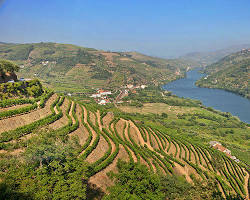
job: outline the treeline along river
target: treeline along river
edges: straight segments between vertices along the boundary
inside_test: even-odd
[[[205,74],[198,73],[199,69],[195,69],[188,72],[185,78],[174,81],[167,84],[163,86],[163,89],[170,91],[177,96],[182,97],[200,100],[205,106],[212,107],[218,110],[225,112],[229,112],[233,115],[239,117],[241,121],[245,122],[250,124],[250,100],[233,93],[219,89],[204,88],[200,88],[195,85],[195,82]]]

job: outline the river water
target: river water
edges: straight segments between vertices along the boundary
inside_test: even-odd
[[[200,88],[195,85],[196,80],[200,79],[204,75],[199,73],[197,69],[187,72],[186,78],[180,79],[169,83],[163,86],[163,89],[170,91],[177,96],[182,97],[200,100],[204,105],[208,107],[212,107],[218,110],[225,112],[229,112],[233,115],[239,117],[242,122],[250,123],[250,100],[233,93],[219,89],[204,88]]]

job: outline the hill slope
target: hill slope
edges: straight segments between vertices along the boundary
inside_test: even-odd
[[[249,82],[250,76],[250,48],[230,55],[211,65],[207,66],[203,71],[209,75],[196,82],[197,86],[203,87],[216,88],[225,89],[239,94],[246,97],[246,98],[250,98],[250,80]]]
[[[250,48],[250,44],[245,44],[243,45],[236,45],[223,49],[215,51],[209,52],[196,52],[190,53],[180,57],[181,59],[186,60],[190,62],[191,60],[197,67],[200,66],[205,66],[210,65],[218,61],[224,57],[245,48]]]
[[[74,90],[82,91],[82,89],[91,88],[108,87],[113,88],[128,84],[153,84],[157,85],[161,83],[173,80],[181,76],[183,76],[186,69],[189,65],[183,61],[176,59],[169,59],[169,60],[152,57],[133,52],[108,52],[66,44],[46,43],[39,43],[35,44],[0,44],[0,58],[13,60],[21,66],[20,71],[18,75],[27,78],[31,78],[38,77],[41,81],[47,85],[53,86],[57,91]]]
[[[235,145],[248,145],[248,141],[241,142],[240,138],[245,136],[248,130],[245,124],[225,113],[221,113],[204,107],[198,101],[183,99],[173,96],[166,96],[155,88],[148,88],[144,90],[138,89],[136,94],[130,94],[128,98],[144,103],[149,102],[161,103],[160,112],[169,112],[159,115],[150,113],[130,114],[122,111],[118,108],[113,106],[101,106],[97,104],[77,102],[46,90],[37,98],[33,100],[21,101],[14,99],[4,101],[0,109],[4,108],[0,113],[4,113],[11,111],[10,115],[0,119],[0,178],[7,181],[18,192],[31,193],[36,198],[52,194],[61,195],[67,192],[69,183],[71,187],[69,195],[74,195],[74,191],[78,189],[84,191],[79,184],[88,182],[106,193],[106,188],[112,184],[112,180],[107,176],[107,172],[116,171],[116,164],[119,158],[126,161],[142,163],[152,172],[161,176],[168,175],[184,175],[186,180],[191,183],[197,181],[205,183],[211,179],[215,181],[217,185],[214,189],[219,190],[225,198],[229,193],[248,197],[248,185],[249,176],[246,165],[242,162],[238,164],[228,156],[208,146],[207,141],[217,133],[217,138],[227,142],[233,138]],[[21,111],[30,103],[37,105],[32,109]],[[240,144],[234,140],[234,132],[237,132],[237,137]],[[23,169],[21,167],[24,161],[28,162]],[[63,177],[64,171],[71,175]],[[79,181],[78,187],[74,186],[75,181]],[[82,167],[86,165],[90,166],[86,169]],[[81,171],[73,171],[74,167]],[[246,156],[247,163],[250,157]],[[156,110],[151,108],[150,112]],[[46,174],[48,170],[49,179]]]

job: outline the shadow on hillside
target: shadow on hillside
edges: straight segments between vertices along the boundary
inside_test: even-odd
[[[103,197],[105,193],[100,189],[102,188],[98,188],[95,184],[88,183],[87,188],[87,199],[90,200],[99,200],[103,198],[101,197]]]
[[[14,190],[4,183],[0,183],[0,200],[33,200],[33,197],[31,195],[18,192],[14,191]]]

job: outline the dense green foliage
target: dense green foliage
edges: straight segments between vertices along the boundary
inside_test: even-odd
[[[39,80],[35,79],[34,80],[28,81],[24,81],[12,83],[4,83],[0,84],[0,100],[9,99],[7,98],[14,97],[35,97],[35,98],[39,96],[43,93],[43,89],[41,84]]]
[[[109,200],[113,199],[122,200],[140,200],[149,199],[154,200],[177,199],[223,199],[220,194],[216,192],[214,183],[209,181],[209,182],[205,184],[197,183],[194,185],[188,184],[183,177],[171,176],[160,176],[149,171],[145,165],[141,165],[136,163],[127,163],[122,161],[118,161],[117,165],[118,173],[109,172],[109,176],[115,181],[115,185],[110,187],[109,190],[110,194],[106,195],[103,199]]]
[[[1,185],[0,190],[0,198],[3,199],[67,199],[86,199],[87,177],[86,178],[87,167],[86,163],[78,159],[76,153],[79,146],[77,143],[73,143],[69,141],[64,141],[59,138],[56,138],[53,132],[41,132],[39,137],[36,137],[32,139],[31,143],[22,158],[25,162],[18,160],[7,161],[13,165],[7,166],[5,159],[1,159],[0,164],[1,171],[8,170],[8,174],[0,174],[4,176],[4,181]],[[27,198],[23,198],[24,195]]]
[[[12,62],[8,60],[0,59],[0,75],[3,76],[4,76],[4,73],[9,72],[17,72],[19,70],[19,66]]]

